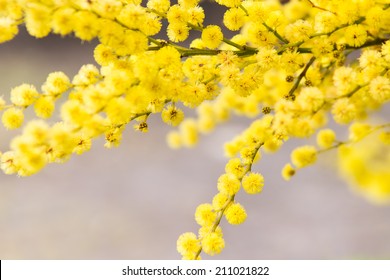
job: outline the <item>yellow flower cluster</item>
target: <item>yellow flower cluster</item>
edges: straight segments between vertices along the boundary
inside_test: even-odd
[[[225,145],[225,153],[230,158],[217,183],[218,193],[209,204],[202,204],[196,209],[195,220],[201,227],[198,234],[186,233],[178,238],[177,249],[185,259],[198,259],[202,251],[210,255],[218,254],[226,246],[219,225],[222,218],[235,225],[244,222],[247,216],[243,206],[234,200],[241,187],[248,194],[261,193],[265,181],[262,175],[252,171],[252,164],[261,158],[261,152],[275,152],[291,137],[305,138],[317,134],[317,148],[313,146],[298,147],[291,153],[291,162],[282,169],[282,175],[287,181],[301,168],[313,164],[321,153],[331,149],[340,149],[342,169],[365,189],[364,193],[378,200],[389,200],[390,194],[382,182],[388,182],[388,169],[379,175],[367,167],[366,160],[375,161],[375,151],[359,154],[353,146],[380,129],[381,144],[389,143],[388,118],[383,125],[375,126],[360,123],[371,113],[390,101],[390,5],[389,1],[353,0],[308,1],[292,0],[285,4],[275,0],[216,0],[217,4],[226,7],[221,23],[236,34],[228,39],[223,33],[221,26],[213,24],[204,26],[206,14],[199,0],[179,0],[176,5],[167,0],[132,1],[118,0],[89,1],[85,0],[0,0],[0,43],[12,40],[17,34],[19,25],[24,24],[29,34],[37,38],[42,38],[52,33],[64,36],[71,34],[83,41],[99,40],[93,54],[97,64],[84,64],[73,78],[60,71],[50,73],[40,88],[26,83],[12,88],[9,100],[0,96],[1,123],[8,130],[21,128],[20,134],[11,140],[9,150],[1,154],[1,168],[6,174],[32,175],[51,162],[64,162],[74,154],[81,154],[90,149],[93,139],[104,135],[107,148],[120,145],[125,127],[131,123],[136,131],[148,132],[148,119],[151,114],[159,114],[164,123],[179,128],[167,134],[167,142],[173,148],[194,147],[202,135],[211,132],[233,114],[253,119],[249,128]],[[336,134],[326,126],[329,116],[340,125],[350,125],[348,140],[343,142],[336,139]],[[196,108],[197,117],[185,117],[183,107]],[[30,120],[25,119],[25,109],[32,107],[37,118]],[[59,122],[49,122],[56,109],[61,113]],[[159,35],[163,26],[167,26],[166,31],[167,40],[160,39]],[[356,174],[365,174],[363,179]]]
[[[341,173],[346,180],[351,184],[351,188],[358,193],[366,197],[373,202],[382,204],[390,202],[390,173],[389,169],[390,163],[390,147],[389,142],[386,143],[382,142],[377,133],[369,136],[364,139],[363,140],[352,145],[344,146],[339,149],[338,158]],[[366,129],[359,130],[365,134]],[[354,134],[352,137],[356,137]]]

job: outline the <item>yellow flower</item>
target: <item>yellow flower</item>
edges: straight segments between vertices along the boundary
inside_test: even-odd
[[[9,108],[3,112],[2,118],[2,122],[5,128],[10,130],[18,128],[21,126],[24,120],[24,115],[22,110],[17,108]]]
[[[224,174],[219,177],[217,187],[219,191],[226,194],[230,196],[235,194],[239,191],[240,187],[240,182],[238,178],[235,175],[231,174]]]
[[[195,212],[195,219],[198,224],[202,226],[205,226],[213,224],[215,221],[217,216],[213,209],[213,206],[210,204],[205,203],[207,204],[202,204],[198,206]]]
[[[195,234],[191,232],[186,232],[179,236],[178,240],[177,241],[177,251],[184,257],[188,256],[192,256],[195,257],[195,255],[200,248],[200,243]]]
[[[173,126],[176,126],[180,124],[184,118],[184,114],[182,110],[173,105],[169,105],[168,107],[164,108],[164,109],[161,114],[162,120],[166,123]]]
[[[224,249],[225,245],[225,243],[223,237],[218,234],[214,232],[213,232],[208,235],[204,237],[203,238],[201,242],[202,248],[205,253],[212,256],[216,254],[219,254]]]
[[[18,28],[14,20],[10,18],[6,17],[0,17],[0,43],[2,43],[13,39],[18,33]]]
[[[324,129],[320,131],[319,132],[317,135],[317,144],[320,148],[324,148],[325,149],[331,147],[336,139],[336,136],[334,131],[330,129]]]
[[[246,220],[247,216],[246,212],[242,205],[238,203],[233,203],[235,204],[230,205],[226,211],[224,212],[226,220],[231,224],[234,225],[238,225],[242,223]]]
[[[228,200],[229,200],[229,196],[227,194],[220,192],[214,196],[212,202],[213,209],[216,211],[219,211],[223,209],[223,207],[225,207]]]
[[[252,172],[243,177],[242,182],[242,186],[245,191],[249,194],[256,194],[261,192],[263,188],[264,184],[264,178],[261,174],[257,173],[252,173]]]
[[[215,25],[210,25],[203,29],[202,33],[201,38],[206,47],[213,49],[217,48],[221,43],[223,39],[223,35],[220,27]]]
[[[11,90],[11,101],[14,105],[22,107],[26,107],[34,103],[38,97],[39,94],[34,86],[27,84],[23,84],[17,87],[16,87]]]
[[[348,26],[345,31],[345,35],[346,43],[351,46],[355,47],[359,47],[365,43],[367,39],[367,31],[364,26],[359,24],[355,24],[355,25]]]
[[[223,22],[226,27],[230,30],[235,31],[239,30],[245,23],[246,19],[246,15],[244,11],[242,9],[238,8],[231,8],[226,11],[223,18]]]
[[[242,161],[238,158],[232,158],[234,159],[230,159],[228,163],[226,164],[225,168],[225,172],[228,174],[232,174],[236,176],[237,178],[241,178],[244,174],[245,172],[245,168],[241,162]]]
[[[287,181],[288,181],[292,178],[291,177],[295,175],[295,169],[291,166],[292,165],[288,163],[288,164],[285,165],[282,170],[282,177]]]
[[[300,168],[305,167],[309,165],[314,163],[317,159],[317,151],[314,146],[310,146],[306,145],[308,146],[304,146],[296,148],[291,154],[291,158],[292,162],[296,167]]]

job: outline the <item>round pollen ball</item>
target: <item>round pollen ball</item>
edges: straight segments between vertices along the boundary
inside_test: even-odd
[[[205,253],[212,256],[221,252],[225,246],[225,244],[224,240],[220,234],[213,232],[203,238],[201,244],[202,244],[202,248]]]
[[[203,29],[202,33],[201,38],[206,47],[213,49],[217,48],[221,43],[223,39],[223,34],[220,27],[216,25],[210,25]]]
[[[219,177],[217,187],[219,191],[226,194],[230,196],[235,194],[239,191],[240,187],[240,182],[238,178],[235,175],[231,174],[224,174]]]
[[[264,184],[264,178],[261,174],[257,173],[250,173],[243,178],[242,183],[243,189],[249,194],[256,194],[261,192],[263,188]]]
[[[230,205],[224,214],[225,214],[226,219],[230,224],[234,225],[238,225],[242,223],[246,220],[247,216],[246,212],[242,205],[238,203],[237,203]]]
[[[13,129],[19,128],[22,124],[24,120],[24,115],[22,110],[17,108],[10,108],[5,111],[4,112],[2,116],[2,122],[5,128],[10,130]]]

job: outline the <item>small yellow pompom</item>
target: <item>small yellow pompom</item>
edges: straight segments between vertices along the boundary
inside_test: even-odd
[[[320,148],[324,148],[325,149],[331,147],[336,139],[336,136],[334,131],[330,129],[324,129],[320,131],[319,132],[317,135],[317,144]]]
[[[308,146],[304,146],[296,148],[291,154],[291,158],[292,162],[296,167],[301,168],[309,165],[314,163],[316,161],[317,157],[317,151],[314,146],[310,146],[306,145]]]
[[[335,121],[340,124],[346,124],[352,121],[357,118],[358,114],[358,109],[355,104],[351,102],[349,98],[343,98],[339,99],[333,104],[331,112]]]
[[[360,140],[367,135],[372,131],[372,127],[368,124],[360,123],[353,123],[349,128],[349,139],[352,141],[358,141]]]
[[[191,259],[191,256],[193,259],[200,248],[200,243],[195,234],[191,232],[187,232],[180,235],[177,241],[177,250],[183,257]]]
[[[22,85],[16,87],[12,89],[10,94],[11,96],[11,101],[14,105],[22,107],[26,107],[29,106],[35,102],[39,95],[36,89],[33,85],[26,84],[22,84]]]
[[[220,192],[214,196],[212,202],[213,209],[216,211],[222,210],[226,205],[229,199],[229,196],[227,194]]]
[[[210,25],[203,29],[202,33],[201,38],[204,43],[208,48],[213,49],[217,48],[221,43],[223,39],[223,34],[220,27],[216,25]]]
[[[290,180],[292,176],[294,176],[296,171],[295,170],[291,165],[291,163],[290,165],[289,163],[285,165],[282,170],[282,177],[287,181],[289,181]]]
[[[6,17],[0,17],[0,43],[2,43],[11,40],[15,37],[18,32],[18,29],[17,24],[13,19]]]
[[[169,147],[173,149],[177,149],[181,148],[183,144],[182,141],[181,134],[176,131],[172,131],[168,133],[167,136],[166,140]]]
[[[162,120],[166,123],[173,126],[176,126],[180,124],[184,118],[184,114],[182,110],[178,108],[173,105],[170,105],[164,109],[161,114]]]
[[[116,59],[116,56],[112,48],[103,44],[99,44],[94,50],[94,58],[96,62],[100,65],[105,66],[112,62]]]
[[[242,223],[246,220],[247,216],[246,212],[242,205],[238,203],[233,203],[235,204],[230,205],[224,214],[225,214],[226,219],[230,224],[234,225],[238,225]]]
[[[378,76],[370,81],[369,87],[369,91],[371,95],[372,98],[376,101],[380,103],[384,103],[389,100],[390,100],[390,79],[382,76]]]
[[[226,173],[235,175],[237,178],[241,178],[244,174],[245,170],[245,168],[241,162],[242,161],[238,158],[234,158],[229,160],[225,167],[225,171]]]
[[[167,30],[167,34],[169,39],[174,42],[180,42],[184,41],[188,38],[189,34],[189,30],[188,26],[184,23],[179,22],[177,23],[172,23],[168,25]]]
[[[201,243],[203,251],[207,254],[213,256],[213,255],[221,253],[221,252],[225,246],[225,243],[223,237],[218,234],[214,232],[213,232],[203,238]]]
[[[56,96],[62,93],[63,93],[69,89],[71,85],[68,76],[63,72],[60,71],[56,72],[50,73],[45,82],[42,86],[42,90],[46,93]]]
[[[219,177],[217,187],[219,191],[226,194],[230,196],[235,194],[239,191],[240,187],[240,182],[238,178],[235,175],[231,174],[224,174]]]
[[[263,188],[264,184],[264,178],[261,174],[257,173],[251,173],[242,178],[242,183],[243,189],[249,194],[256,194],[261,192]]]
[[[182,142],[184,146],[188,147],[192,147],[196,145],[198,141],[198,132],[197,128],[196,123],[193,119],[185,119],[180,126],[180,130]]]
[[[240,155],[244,164],[249,164],[254,163],[261,159],[261,154],[260,150],[257,150],[252,147],[246,147],[242,149],[241,148]],[[256,154],[253,153],[257,152],[256,153]]]
[[[363,45],[366,41],[368,36],[367,35],[367,31],[364,26],[359,24],[355,24],[355,25],[348,26],[345,31],[345,35],[346,43],[351,46],[355,47],[359,47]]]
[[[246,19],[246,17],[245,13],[242,9],[238,8],[232,8],[228,10],[227,10],[224,15],[223,20],[224,25],[230,30],[235,31],[239,30],[245,23]]]
[[[41,118],[49,118],[52,114],[55,108],[55,104],[52,98],[48,96],[43,96],[43,95],[35,102],[34,106],[34,110],[36,115]]]
[[[216,214],[213,209],[213,206],[210,204],[205,203],[198,206],[195,212],[195,219],[197,223],[201,226],[207,226],[213,224],[216,219]]]
[[[24,120],[24,115],[22,110],[17,108],[10,108],[5,111],[4,112],[2,116],[2,122],[5,128],[8,129],[14,129],[19,128],[22,124]]]

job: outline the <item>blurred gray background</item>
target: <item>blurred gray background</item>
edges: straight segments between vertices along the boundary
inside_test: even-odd
[[[196,150],[170,150],[165,143],[165,135],[170,129],[162,124],[158,116],[153,116],[150,125],[150,132],[142,135],[133,131],[130,126],[125,132],[122,144],[119,148],[109,150],[104,148],[102,139],[95,141],[91,151],[81,156],[75,156],[65,164],[52,164],[35,176],[24,178],[0,174],[0,259],[176,259],[180,257],[175,248],[177,237],[185,231],[198,231],[193,215],[197,204],[210,202],[216,191],[216,180],[223,171],[226,160],[223,155],[222,144],[247,127],[248,120],[236,118],[229,123],[220,127],[212,135],[204,136]],[[289,159],[289,152],[302,141],[291,141],[277,154],[265,155],[262,161],[254,166],[254,170],[264,174],[266,182],[263,194],[252,196],[240,193],[236,199],[247,208],[248,218],[244,225],[234,226],[222,222],[227,248],[215,258],[226,259],[390,259],[390,207],[372,205],[363,198],[352,192],[345,182],[340,179],[334,167],[335,154],[331,152],[321,156],[317,165],[303,170],[288,183],[281,179],[280,170]],[[83,43],[71,38],[62,39],[54,36],[39,40],[34,39],[22,32],[15,40],[0,45],[0,95],[8,96],[11,88],[24,82],[33,83],[39,88],[49,72],[61,70],[70,76],[74,75],[82,64],[93,62],[92,51],[96,43]],[[0,151],[6,151],[12,133],[0,129]]]

